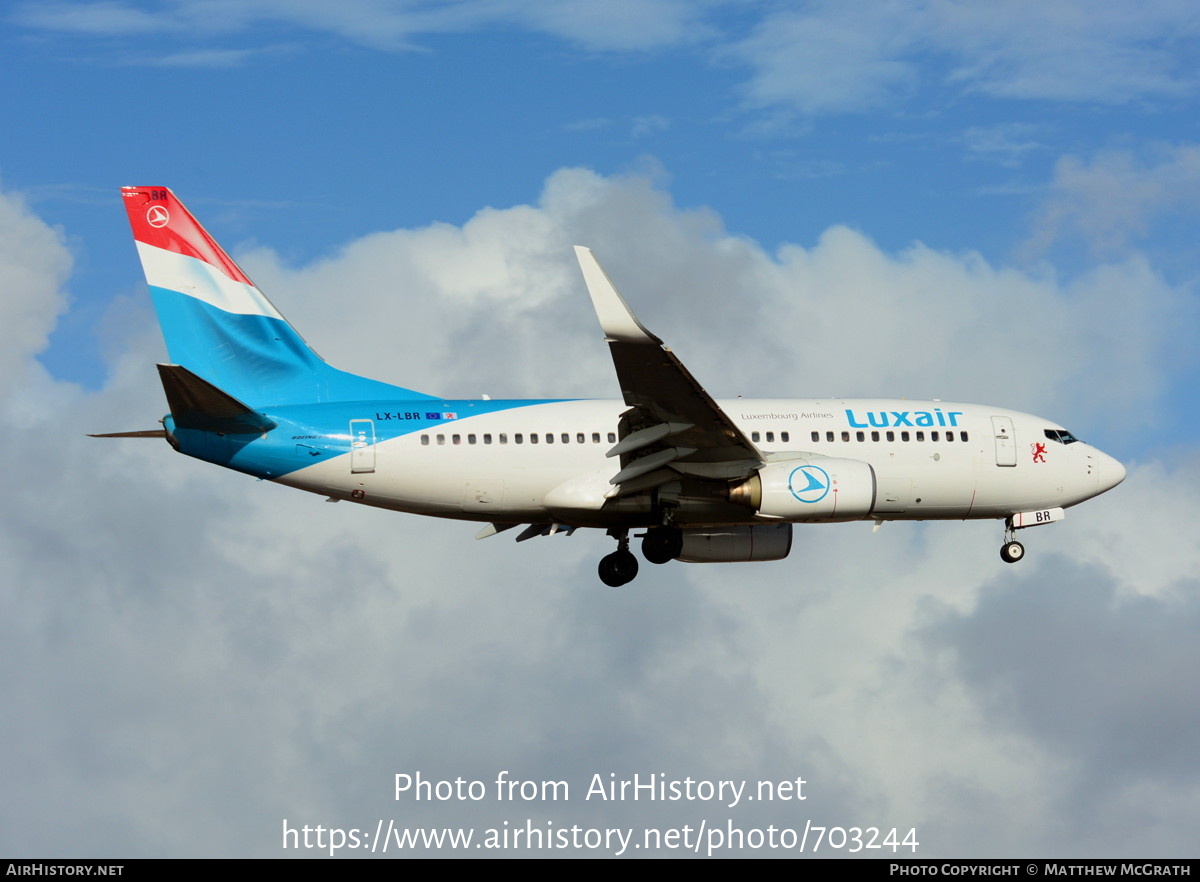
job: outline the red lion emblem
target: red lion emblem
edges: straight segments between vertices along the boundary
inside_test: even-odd
[[[1046,445],[1043,443],[1038,443],[1036,442],[1031,444],[1033,456],[1032,457],[1034,463],[1046,463]]]

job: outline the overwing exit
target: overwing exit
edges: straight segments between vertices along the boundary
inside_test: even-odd
[[[1126,475],[1121,463],[1044,418],[991,406],[903,400],[714,400],[668,347],[638,320],[588,248],[575,247],[577,259],[614,363],[623,400],[488,400],[444,398],[340,371],[321,359],[167,188],[127,187],[121,191],[171,362],[158,367],[169,409],[158,431],[112,433],[109,437],[164,437],[179,453],[326,497],[416,514],[483,522],[478,539],[519,527],[517,541],[589,528],[605,530],[618,546],[598,564],[601,581],[616,587],[632,580],[639,570],[629,534],[640,529],[642,557],[653,563],[780,560],[791,550],[793,525],[831,522],[994,518],[1004,520],[1003,560],[1014,562],[1025,555],[1015,531],[1061,520],[1066,509],[1118,485]]]

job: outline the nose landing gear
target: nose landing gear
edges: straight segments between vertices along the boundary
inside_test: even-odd
[[[1000,550],[1000,555],[1003,561],[1007,563],[1014,563],[1022,559],[1025,555],[1025,549],[1022,543],[1015,539],[1015,529],[1013,523],[1013,519],[1011,517],[1006,520],[1005,527],[1006,525],[1004,543]]]
[[[1001,558],[1008,563],[1014,563],[1022,559],[1026,553],[1023,544],[1015,540],[1005,542],[1000,551]]]
[[[1015,530],[1058,522],[1065,518],[1064,508],[1060,507],[1050,508],[1012,514],[1005,519],[1004,543],[1001,548],[1000,554],[1002,559],[1008,563],[1014,563],[1022,559],[1025,555],[1025,550],[1023,545],[1015,539]]]

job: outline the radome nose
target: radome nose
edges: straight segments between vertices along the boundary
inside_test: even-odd
[[[1125,479],[1127,472],[1122,463],[1113,457],[1101,452],[1098,455],[1098,488],[1101,493],[1117,486]]]

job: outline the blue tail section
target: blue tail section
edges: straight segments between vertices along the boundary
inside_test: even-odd
[[[161,187],[125,187],[122,193],[138,250],[171,360],[235,399],[257,406],[391,399],[416,400],[434,397],[338,370],[320,358],[168,189]]]

